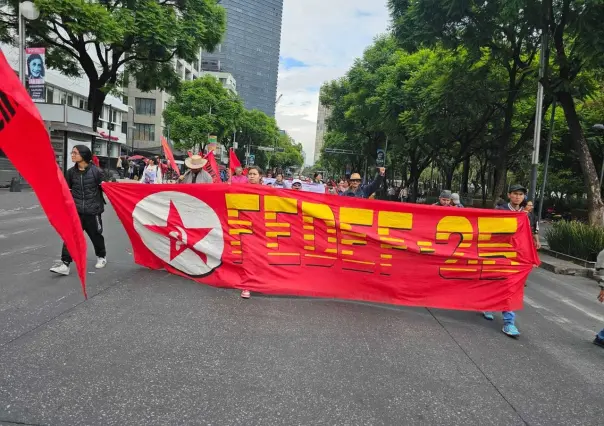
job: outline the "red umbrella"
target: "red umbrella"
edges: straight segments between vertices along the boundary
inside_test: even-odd
[[[141,155],[135,155],[130,157],[127,159],[132,160],[138,160],[145,159],[147,158]]]

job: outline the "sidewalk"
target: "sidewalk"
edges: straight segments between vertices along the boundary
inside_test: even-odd
[[[544,269],[559,275],[568,275],[579,276],[594,279],[595,269],[584,267],[568,261],[554,257],[539,250],[539,258],[541,262],[540,268]]]

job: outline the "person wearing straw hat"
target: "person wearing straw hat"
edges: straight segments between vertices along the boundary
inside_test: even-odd
[[[210,174],[203,169],[207,162],[208,161],[199,155],[193,155],[185,160],[185,165],[188,169],[186,173],[180,177],[180,183],[187,184],[210,184],[214,182]]]
[[[378,173],[373,181],[369,184],[365,186],[361,186],[361,177],[359,173],[352,173],[348,180],[349,184],[348,190],[340,195],[345,196],[359,198],[370,198],[372,194],[374,194],[382,183],[384,179],[385,173],[385,168],[382,167],[378,169]]]

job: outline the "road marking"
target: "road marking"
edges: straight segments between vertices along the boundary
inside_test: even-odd
[[[0,257],[1,257],[18,254],[23,254],[36,250],[40,248],[46,247],[46,245],[33,245],[31,246],[26,246],[12,251],[4,252],[0,253]]]
[[[553,291],[548,290],[541,288],[537,290],[545,295],[550,297],[555,300],[565,304],[576,309],[591,318],[604,323],[604,317],[593,313],[585,306],[578,304],[572,300],[557,293]],[[593,298],[595,306],[596,297],[595,292]]]
[[[0,239],[6,239],[11,236],[18,235],[26,233],[32,233],[36,232],[42,228],[27,228],[29,229],[25,229],[13,232],[6,234],[0,234]]]
[[[566,318],[559,315],[554,311],[538,303],[529,297],[525,296],[524,299],[525,302],[530,305],[534,308],[538,310],[542,310],[547,312],[552,315],[546,315],[542,314],[543,317],[548,320],[559,324],[565,328],[564,325],[570,326],[572,328],[580,330],[585,333],[589,335],[594,335],[594,330],[585,327],[573,322]]]
[[[12,209],[0,209],[0,216],[6,216],[19,213],[20,212],[24,210],[32,210],[41,207],[37,204],[27,207],[20,207]]]

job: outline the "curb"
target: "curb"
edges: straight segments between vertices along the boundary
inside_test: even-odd
[[[541,261],[540,268],[544,269],[559,275],[578,276],[596,280],[595,279],[595,270],[593,269],[578,267],[561,267],[552,263],[549,263],[545,261]]]

